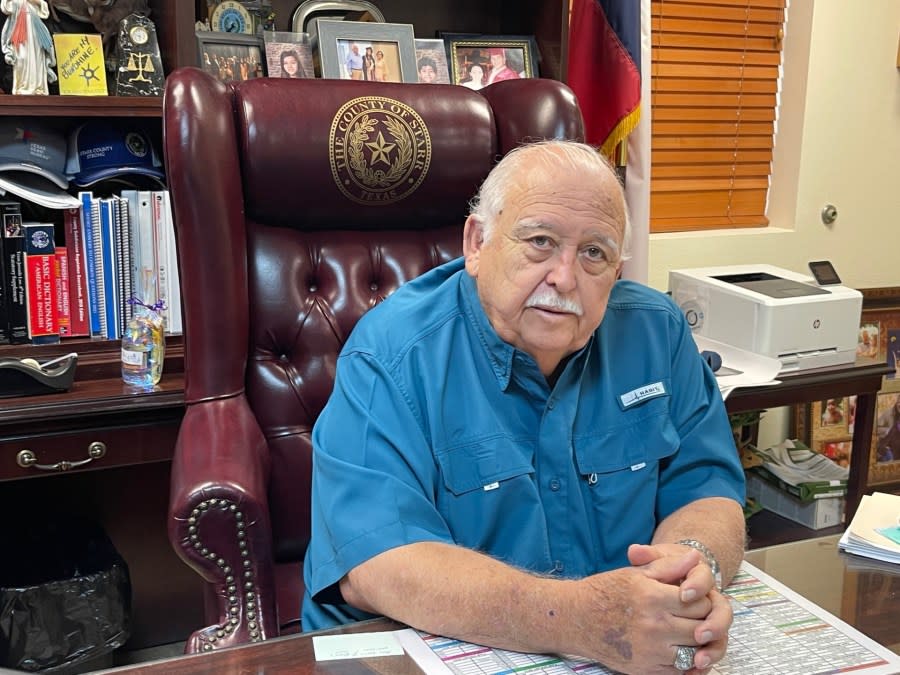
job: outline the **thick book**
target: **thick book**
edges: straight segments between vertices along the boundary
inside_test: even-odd
[[[0,202],[0,248],[2,252],[4,274],[3,279],[6,335],[11,344],[23,344],[29,342],[26,293],[25,289],[26,279],[24,263],[24,231],[20,203],[10,201]]]
[[[157,287],[157,270],[155,222],[153,208],[153,200],[152,191],[148,190],[137,191],[136,223],[132,229],[133,254],[135,258],[134,268],[136,293],[145,304],[151,305],[157,302],[158,298]]]
[[[71,337],[70,305],[68,271],[68,251],[66,247],[57,245],[55,251],[54,270],[57,292],[57,307],[58,327],[60,338]]]
[[[66,243],[68,270],[69,327],[70,335],[82,337],[90,335],[90,329],[87,282],[87,270],[85,260],[84,242],[81,221],[81,210],[77,208],[64,209],[63,218],[64,235]]]
[[[24,223],[26,292],[29,334],[32,345],[56,344],[60,341],[57,310],[58,294],[55,272],[55,258],[54,227],[52,223]]]
[[[80,213],[83,245],[84,243],[86,277],[88,293],[89,327],[91,337],[104,337],[105,308],[102,304],[102,275],[98,274],[101,268],[100,259],[101,255],[99,239],[100,230],[99,213],[99,202],[90,191],[81,191],[78,195],[82,203]]]
[[[130,213],[128,200],[121,196],[113,197],[115,209],[114,218],[116,241],[117,268],[120,318],[119,323],[120,335],[124,333],[133,315],[134,306],[129,302],[135,295],[130,219]]]
[[[7,269],[6,256],[4,251],[3,238],[2,232],[0,232],[0,345],[5,344],[10,344],[9,306],[10,300],[10,292],[7,288],[8,284],[6,269]],[[0,205],[1,210],[3,205]]]
[[[174,222],[172,217],[168,191],[161,190],[152,192],[152,208],[155,227],[154,235],[156,267],[156,286],[158,299],[164,301],[165,307],[161,312],[165,322],[165,332],[169,334],[182,332],[181,319],[180,288],[175,251]]]
[[[765,465],[751,467],[748,472],[755,474],[767,482],[790,494],[803,502],[809,502],[819,499],[845,496],[847,490],[847,480],[830,480],[799,482],[793,485],[782,479],[767,469]]]
[[[119,327],[120,309],[118,262],[116,252],[115,207],[113,198],[103,198],[99,200],[100,206],[100,244],[102,272],[100,276],[102,280],[101,293],[103,297],[102,303],[105,311],[105,320],[100,320],[105,329],[104,338],[116,339],[122,336]]]

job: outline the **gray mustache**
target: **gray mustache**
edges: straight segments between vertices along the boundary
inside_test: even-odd
[[[536,307],[557,310],[574,314],[578,316],[582,316],[583,310],[580,304],[573,300],[562,297],[554,293],[543,292],[532,295],[526,303],[526,307]]]

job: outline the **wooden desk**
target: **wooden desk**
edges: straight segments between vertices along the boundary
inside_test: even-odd
[[[837,551],[837,535],[761,549],[746,554],[750,562],[894,651],[900,654],[900,636],[897,632],[900,619],[900,566],[881,571],[862,571],[854,567],[855,558]],[[409,657],[403,656],[315,663],[310,633],[273,639],[266,642],[219,651],[135,665],[103,672],[137,675],[218,675],[222,673],[255,673],[259,675],[272,675],[282,673],[325,673],[333,675],[358,675],[377,673],[396,675],[419,674],[419,670]],[[380,619],[344,627],[339,633],[391,630],[403,627],[390,620]]]
[[[737,389],[726,399],[726,407],[729,413],[756,410],[853,395],[857,395],[857,402],[846,503],[846,523],[851,520],[863,495],[867,492],[866,484],[870,463],[870,445],[874,426],[877,392],[881,389],[883,376],[889,372],[888,365],[859,361],[855,364],[807,370],[779,376],[781,382],[778,386]]]

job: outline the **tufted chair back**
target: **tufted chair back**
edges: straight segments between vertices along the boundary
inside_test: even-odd
[[[312,426],[331,392],[338,353],[360,316],[405,282],[459,255],[468,202],[499,156],[527,138],[582,138],[582,118],[570,89],[552,80],[506,81],[476,92],[457,86],[263,78],[228,86],[193,67],[169,75],[164,96],[164,151],[177,235],[184,321],[186,411],[172,463],[169,534],[177,553],[207,581],[206,615],[210,625],[195,632],[186,643],[188,652],[265,639],[298,628],[302,583],[300,567],[308,541]]]

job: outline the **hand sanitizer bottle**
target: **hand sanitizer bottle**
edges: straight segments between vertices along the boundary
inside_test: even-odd
[[[153,305],[147,305],[133,297],[129,302],[134,306],[134,313],[121,339],[122,378],[126,384],[143,388],[151,388],[158,383],[162,375],[165,347],[164,319],[161,312],[164,308],[164,302],[159,302]]]

